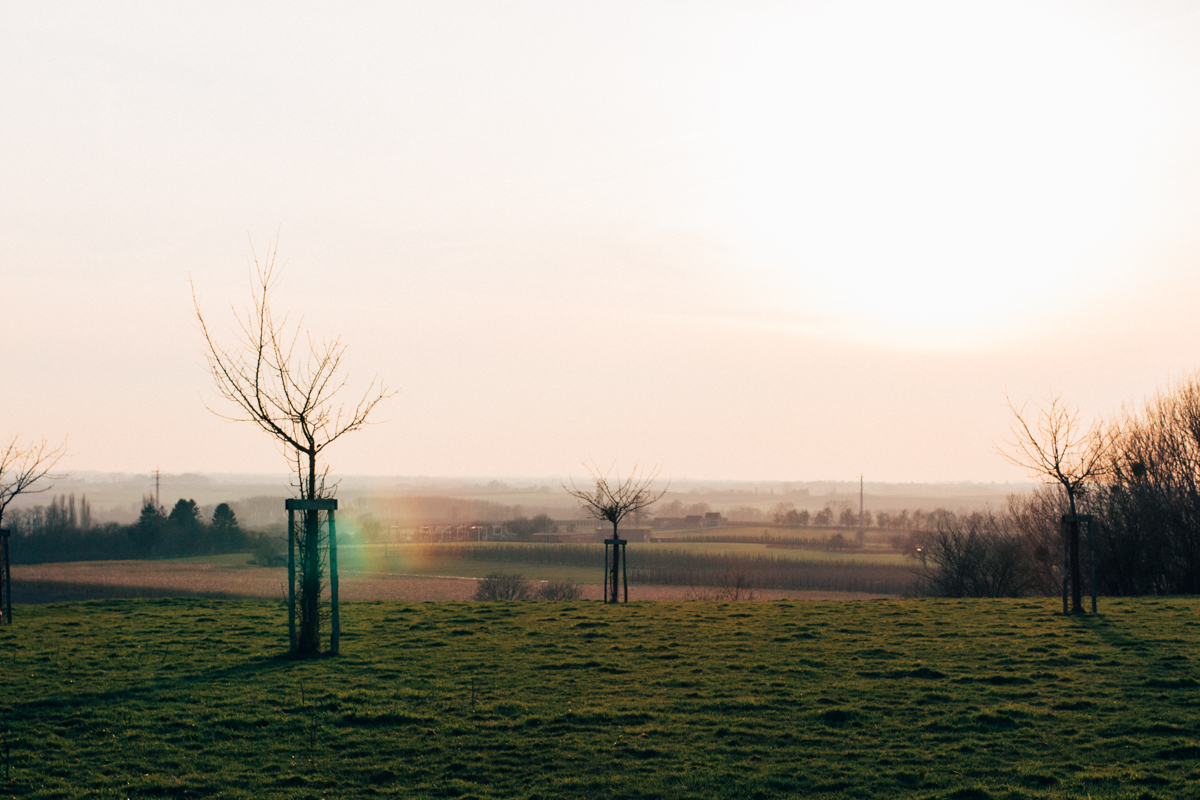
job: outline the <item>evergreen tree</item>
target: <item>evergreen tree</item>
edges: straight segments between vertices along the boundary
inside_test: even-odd
[[[161,547],[166,521],[161,510],[155,503],[153,497],[145,496],[143,500],[143,506],[137,522],[129,531],[129,536],[138,552],[142,557],[158,555]]]
[[[214,545],[219,551],[230,551],[244,544],[245,536],[240,527],[234,512],[228,503],[221,503],[214,509],[211,526],[211,538]]]
[[[171,549],[180,555],[200,554],[210,550],[204,537],[204,525],[196,502],[191,499],[186,500],[181,498],[177,502],[167,518],[173,541]]]

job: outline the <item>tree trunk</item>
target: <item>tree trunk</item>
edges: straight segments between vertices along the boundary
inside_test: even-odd
[[[611,581],[611,594],[612,602],[617,603],[619,598],[618,591],[620,570],[621,554],[620,541],[618,533],[618,523],[614,520],[613,525],[614,555],[612,564]]]
[[[319,512],[314,510],[304,511],[303,554],[300,580],[301,584],[299,617],[300,621],[298,652],[303,655],[313,655],[320,652],[319,608],[320,592],[319,535]]]
[[[1074,495],[1072,492],[1069,496],[1070,506],[1070,520],[1068,527],[1071,593],[1072,604],[1071,613],[1083,613],[1081,577],[1081,568],[1079,555],[1080,535]]]
[[[315,510],[304,511],[302,559],[300,582],[299,616],[300,626],[297,649],[300,655],[314,655],[320,652],[319,604],[320,600],[321,576],[319,553],[319,512]],[[308,454],[309,470],[306,491],[302,490],[309,500],[316,499],[315,452],[311,450]]]

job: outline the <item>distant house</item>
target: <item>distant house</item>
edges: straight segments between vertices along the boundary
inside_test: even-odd
[[[702,527],[704,518],[700,515],[689,515],[684,518],[683,527]]]
[[[722,517],[720,512],[708,512],[704,514],[704,519],[703,523],[704,527],[719,527],[722,523]]]
[[[632,528],[622,528],[620,532],[622,538],[630,542],[646,542],[651,541],[650,528]]]

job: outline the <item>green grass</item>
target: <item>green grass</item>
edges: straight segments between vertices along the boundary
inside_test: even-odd
[[[1193,659],[1200,641],[1200,601],[1175,599],[1103,601],[1101,617],[1058,618],[1054,600],[637,604],[608,608],[595,603],[347,604],[342,656],[302,661],[282,659],[286,617],[279,603],[191,600],[114,601],[17,608],[17,624],[0,630],[0,746],[10,743],[10,767],[0,763],[0,794],[16,797],[507,797],[1128,798],[1180,798],[1200,795],[1200,672]]]

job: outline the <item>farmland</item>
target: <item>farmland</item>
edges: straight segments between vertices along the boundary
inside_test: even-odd
[[[1200,601],[1176,599],[1103,600],[1099,617],[1059,618],[1053,600],[945,601],[923,599],[828,603],[643,603],[605,607],[594,603],[346,604],[342,656],[295,662],[283,658],[286,614],[278,602],[139,599],[18,608],[17,624],[0,630],[5,663],[0,734],[9,746],[3,793],[16,797],[108,796],[345,797],[749,797],[1146,798],[1195,796],[1200,789],[1195,652],[1200,640]]]
[[[687,599],[705,595],[704,587],[721,589],[734,581],[760,598],[902,595],[912,584],[913,576],[898,554],[776,548],[761,544],[701,542],[672,542],[629,546],[629,575],[634,599]],[[519,573],[532,580],[572,582],[588,586],[584,597],[601,597],[603,546],[592,544],[465,543],[461,544],[386,544],[341,546],[339,569],[344,597],[354,600],[466,600],[473,594],[473,580],[494,572]],[[143,561],[54,563],[16,566],[13,589],[18,603],[132,597],[200,596],[228,598],[280,598],[287,573],[279,567],[256,567],[245,553]]]
[[[704,542],[632,544],[628,550],[629,577],[632,584],[719,586],[735,574],[743,575],[751,588],[904,594],[914,581],[901,555],[892,553],[860,553],[779,548],[758,544]],[[551,544],[485,543],[457,544],[373,545],[346,548],[343,562],[351,569],[393,573],[481,576],[498,569],[517,572],[542,580],[571,580],[582,583],[599,581],[603,563],[603,546],[596,544]]]

